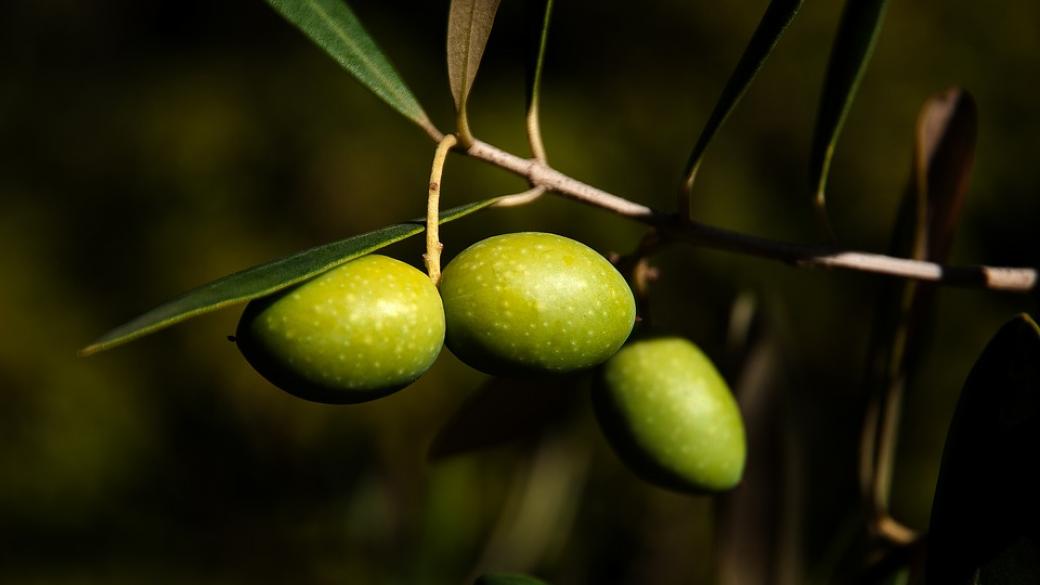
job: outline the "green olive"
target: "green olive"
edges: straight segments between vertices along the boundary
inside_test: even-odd
[[[621,459],[638,475],[649,482],[680,491],[700,493],[726,490],[738,485],[743,472],[746,454],[745,433],[740,410],[726,383],[711,362],[693,343],[679,337],[662,337],[635,341],[623,348],[603,366],[600,379],[593,391],[595,409],[602,431]]]
[[[457,357],[476,369],[499,375],[532,375],[573,371],[591,367],[603,362],[618,350],[631,332],[635,317],[635,305],[632,293],[623,277],[605,258],[585,245],[571,239],[549,233],[514,233],[491,237],[469,247],[452,260],[444,270],[440,285],[447,325],[446,344]]]
[[[246,307],[238,326],[236,337],[240,350],[252,366],[273,384],[294,395],[317,402],[336,403],[357,403],[377,398],[403,388],[418,378],[433,364],[443,345],[445,326],[443,308],[436,288],[425,274],[405,263],[380,255],[368,255],[347,263],[298,286],[252,302]]]

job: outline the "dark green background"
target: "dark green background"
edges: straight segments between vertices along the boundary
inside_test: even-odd
[[[704,583],[712,576],[711,500],[681,497],[642,484],[622,468],[595,430],[582,390],[574,390],[576,409],[544,439],[428,464],[425,451],[438,428],[483,378],[446,353],[419,383],[385,400],[347,408],[310,404],[280,392],[251,371],[225,337],[235,329],[237,310],[207,316],[89,360],[74,353],[105,330],[197,284],[290,252],[422,214],[432,146],[427,137],[377,100],[259,0],[222,2],[14,1],[0,9],[0,520],[0,583],[460,583],[478,567],[532,571],[559,583]],[[909,168],[914,120],[924,98],[955,83],[970,89],[980,106],[979,157],[952,259],[960,264],[1040,265],[1034,222],[1040,209],[1037,155],[1040,7],[1034,0],[983,2],[895,1],[838,148],[829,193],[833,223],[843,245],[883,252]],[[541,103],[550,160],[565,172],[643,203],[669,209],[688,150],[761,13],[764,1],[599,3],[558,0]],[[833,551],[855,502],[855,448],[862,408],[862,372],[878,277],[802,270],[720,252],[676,247],[657,258],[664,274],[654,296],[654,318],[691,337],[721,364],[729,364],[725,334],[730,304],[739,293],[752,293],[776,332],[785,407],[776,413],[790,431],[801,498],[802,567],[812,574]],[[781,240],[815,239],[806,175],[809,141],[821,79],[840,9],[837,2],[808,2],[749,93],[707,154],[695,192],[698,219]],[[925,528],[943,439],[960,385],[988,337],[1013,313],[1037,310],[1030,297],[951,288],[940,293],[921,374],[912,381],[895,481],[895,514],[914,528]],[[356,2],[355,10],[443,131],[453,119],[443,55],[447,2]],[[522,1],[505,0],[470,102],[473,131],[488,141],[524,155]],[[602,212],[554,198],[522,209],[487,211],[445,227],[446,257],[487,234],[527,229],[570,234],[605,252],[631,250],[641,228]],[[443,184],[447,206],[522,189],[522,181],[478,162],[452,157]],[[419,265],[417,240],[390,248],[390,254]],[[525,490],[532,503],[518,525],[509,518]]]

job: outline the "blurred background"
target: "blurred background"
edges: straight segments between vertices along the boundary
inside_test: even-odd
[[[430,458],[431,441],[486,378],[444,352],[435,367],[413,387],[376,402],[344,408],[307,403],[275,389],[249,368],[228,340],[240,311],[223,310],[85,360],[75,352],[106,330],[198,284],[295,251],[423,214],[432,142],[375,98],[261,1],[12,1],[0,8],[0,568],[2,583],[464,583],[484,568],[530,571],[556,583],[712,583],[717,577],[713,499],[681,496],[639,482],[618,462],[596,430],[583,381],[565,385],[545,409],[508,408],[474,417],[492,427],[529,429],[526,437],[495,447]],[[678,246],[654,257],[663,274],[653,294],[653,316],[703,346],[733,385],[765,384],[773,396],[765,415],[783,440],[752,446],[750,473],[769,468],[781,503],[781,572],[826,581],[856,533],[856,448],[864,403],[863,376],[874,303],[882,278],[804,270],[721,252]],[[958,264],[1039,265],[1035,223],[1040,214],[1036,92],[1040,78],[1040,4],[1029,0],[987,2],[894,2],[838,148],[829,189],[832,220],[842,245],[884,252],[909,170],[915,117],[925,98],[956,83],[972,91],[981,110],[977,162],[951,261]],[[545,142],[553,165],[578,178],[657,208],[670,209],[688,151],[767,3],[763,0],[717,3],[656,0],[635,5],[558,1],[549,45],[542,102]],[[750,91],[707,154],[695,192],[697,217],[706,222],[777,239],[810,242],[816,238],[806,180],[810,130],[841,3],[807,2]],[[895,474],[894,515],[913,528],[926,528],[945,433],[962,381],[989,337],[1015,312],[1036,312],[1036,298],[952,287],[939,293],[920,372],[911,380]],[[443,52],[448,2],[352,1],[355,10],[442,130],[450,130],[452,115]],[[471,100],[471,127],[487,141],[523,155],[523,1],[504,1]],[[601,211],[549,197],[526,208],[487,211],[449,225],[442,234],[448,258],[482,236],[516,230],[552,231],[577,238],[604,252],[633,250],[643,230]],[[524,183],[502,171],[458,156],[450,158],[443,185],[446,206],[524,189]],[[753,313],[771,364],[764,382],[746,374],[745,348],[728,333],[735,303],[738,315]],[[452,452],[490,431],[463,425],[442,439]],[[419,239],[387,249],[397,257],[420,266]]]

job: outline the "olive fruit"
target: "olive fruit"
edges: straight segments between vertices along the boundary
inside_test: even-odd
[[[700,493],[727,490],[739,483],[744,467],[746,452],[744,425],[738,406],[726,383],[708,358],[692,343],[678,336],[641,339],[625,346],[602,367],[601,376],[593,390],[594,406],[602,431],[621,459],[638,475],[649,482],[680,491]]]
[[[413,382],[433,364],[443,345],[445,326],[442,304],[436,288],[425,274],[405,263],[380,255],[368,255],[345,264],[295,287],[249,303],[239,322],[236,338],[240,350],[251,365],[273,384],[294,395],[317,402],[336,403],[357,403],[384,396]]]
[[[447,325],[446,344],[457,357],[474,368],[493,374],[517,376],[567,372],[592,367],[606,360],[620,348],[632,330],[635,317],[635,300],[624,278],[603,256],[581,243],[555,234],[526,232],[499,235],[485,239],[467,248],[451,261],[443,271],[440,287]]]

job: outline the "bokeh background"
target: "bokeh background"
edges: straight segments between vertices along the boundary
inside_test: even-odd
[[[252,371],[225,337],[234,331],[238,309],[217,312],[87,360],[75,353],[103,331],[191,287],[256,263],[422,214],[432,143],[370,94],[262,2],[12,0],[0,12],[0,583],[463,583],[485,568],[530,571],[558,583],[711,583],[716,577],[712,498],[676,495],[639,482],[618,462],[596,430],[583,381],[565,386],[562,400],[518,424],[533,431],[505,445],[430,460],[430,441],[485,379],[445,353],[422,381],[384,400],[345,408],[311,404],[282,393]],[[830,188],[830,213],[843,245],[883,252],[909,170],[914,118],[927,96],[956,83],[972,91],[981,109],[977,163],[952,258],[958,264],[1040,265],[1035,226],[1040,206],[1037,158],[1040,4],[1030,0],[991,2],[926,0],[894,3],[837,151]],[[752,464],[781,467],[783,572],[823,582],[856,532],[856,442],[862,415],[864,363],[879,277],[803,270],[721,252],[681,247],[655,257],[663,275],[653,295],[653,316],[701,344],[735,386],[742,383],[742,352],[729,336],[732,306],[753,307],[773,360],[768,381],[775,398],[767,417],[781,428],[782,448],[752,445]],[[643,203],[669,209],[688,150],[767,2],[763,1],[591,3],[558,1],[542,99],[546,142],[553,164],[570,174]],[[840,3],[808,1],[748,95],[709,151],[696,190],[696,213],[703,221],[778,239],[814,241],[806,175],[809,137]],[[913,528],[926,528],[944,435],[961,383],[990,334],[1017,311],[1037,312],[1036,298],[965,289],[941,291],[920,373],[911,381],[895,478],[894,514]],[[356,0],[351,4],[442,130],[453,120],[443,54],[447,3]],[[523,1],[504,0],[471,101],[473,129],[490,142],[523,154]],[[554,231],[575,237],[604,252],[632,250],[642,233],[639,226],[572,202],[548,199],[525,208],[487,211],[446,227],[447,257],[487,234],[518,230]],[[443,181],[447,206],[525,188],[515,176],[454,156]],[[419,266],[419,242],[396,244],[389,253]],[[483,417],[490,427],[508,427],[520,408]]]

